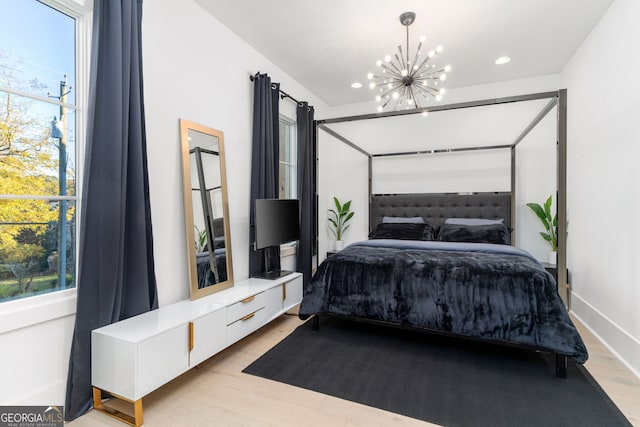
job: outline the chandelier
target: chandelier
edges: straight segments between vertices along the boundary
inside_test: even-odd
[[[423,104],[430,99],[441,100],[446,90],[440,85],[447,79],[447,74],[451,69],[450,64],[441,69],[432,63],[433,58],[444,49],[440,45],[434,50],[430,50],[423,59],[421,52],[422,45],[425,40],[425,36],[421,36],[416,52],[412,60],[409,51],[409,26],[415,21],[415,12],[405,12],[399,16],[400,21],[406,28],[406,44],[404,53],[402,46],[398,44],[398,51],[392,56],[387,54],[383,60],[379,60],[375,63],[379,68],[378,74],[368,73],[367,77],[370,81],[369,85],[370,89],[377,89],[376,100],[379,104],[377,110],[381,113],[387,106],[395,110],[405,109],[422,108]]]

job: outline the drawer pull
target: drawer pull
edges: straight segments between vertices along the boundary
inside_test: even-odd
[[[249,319],[255,316],[256,312],[252,312],[254,313],[251,313],[239,319],[239,320],[244,321]]]
[[[247,303],[254,300],[255,299],[255,295],[251,296],[240,301],[243,303]]]
[[[194,325],[195,327],[194,322],[189,322],[188,326],[189,330],[189,339],[188,348],[190,353],[193,350],[195,342],[194,344],[194,341],[195,337],[194,334],[195,330]]]

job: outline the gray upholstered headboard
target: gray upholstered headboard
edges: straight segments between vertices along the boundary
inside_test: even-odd
[[[461,194],[450,193],[440,194],[411,194],[373,195],[370,204],[370,230],[382,221],[383,216],[404,217],[421,216],[429,223],[436,227],[441,225],[446,218],[479,218],[490,219],[503,218],[505,224],[512,229],[511,212],[511,192],[487,192],[485,193]]]

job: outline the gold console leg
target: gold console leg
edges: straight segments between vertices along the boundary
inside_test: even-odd
[[[104,413],[129,425],[135,427],[140,427],[143,423],[143,418],[142,399],[140,399],[133,401],[111,393],[112,396],[116,398],[133,404],[134,416],[129,415],[109,406],[105,405],[102,400],[102,390],[93,386],[93,405],[95,410]]]

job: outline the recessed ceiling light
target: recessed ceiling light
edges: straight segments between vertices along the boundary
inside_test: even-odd
[[[497,65],[501,65],[509,63],[511,60],[511,58],[507,56],[502,56],[495,60],[495,64]]]
[[[363,86],[362,83],[358,82],[355,82],[351,84],[351,87],[357,89],[362,87]]]

